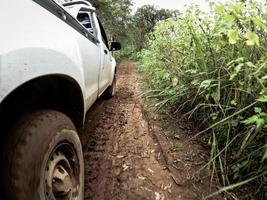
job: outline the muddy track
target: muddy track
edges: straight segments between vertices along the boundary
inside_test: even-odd
[[[177,180],[187,179],[189,171],[184,169],[178,171],[177,169],[190,166],[181,166],[171,167],[179,153],[174,155],[169,153],[169,141],[164,137],[159,135],[160,128],[155,127],[155,123],[149,120],[147,113],[144,108],[144,104],[140,94],[139,82],[140,78],[132,62],[128,61],[124,61],[119,67],[118,72],[118,79],[116,96],[108,101],[99,100],[89,112],[87,117],[86,124],[82,133],[82,140],[84,144],[85,172],[85,199],[88,200],[120,200],[129,199],[138,200],[153,199],[158,200],[171,199],[199,199],[202,193],[198,192],[202,187],[193,188],[194,183],[189,185],[185,182],[178,183]],[[184,154],[183,150],[180,154]],[[208,186],[204,183],[204,187]],[[196,159],[196,162],[200,161]]]

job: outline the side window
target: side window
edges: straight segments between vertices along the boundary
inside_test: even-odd
[[[94,28],[93,19],[92,21],[91,13],[85,12],[79,12],[77,16],[77,20],[92,34],[95,36],[96,34],[96,32]]]
[[[108,49],[109,49],[108,40],[106,34],[102,25],[99,19],[100,18],[96,18],[98,19],[98,21],[100,28],[102,39]]]

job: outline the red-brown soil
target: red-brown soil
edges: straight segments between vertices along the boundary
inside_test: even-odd
[[[86,125],[82,131],[82,139],[84,146],[85,170],[85,199],[88,200],[157,200],[199,200],[211,192],[216,190],[215,183],[210,184],[210,176],[207,171],[197,172],[207,160],[208,155],[207,150],[202,147],[198,141],[194,140],[186,145],[181,145],[193,135],[193,128],[188,122],[178,121],[162,115],[157,115],[147,111],[140,88],[140,83],[141,77],[138,73],[134,65],[131,61],[127,60],[121,63],[118,69],[118,73],[117,92],[114,98],[107,101],[99,100],[90,110],[87,115]],[[220,197],[216,197],[212,199],[223,199]]]

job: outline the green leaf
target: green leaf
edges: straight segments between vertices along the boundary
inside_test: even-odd
[[[231,100],[230,104],[236,106],[237,104],[235,100]]]
[[[229,79],[230,81],[234,79],[237,75],[238,74],[234,73],[232,74],[231,74]]]
[[[263,110],[259,107],[255,107],[254,110],[256,113],[261,113],[262,111]]]
[[[218,5],[215,9],[215,13],[220,14],[224,12],[225,5],[221,4],[222,5]]]
[[[263,95],[257,99],[260,103],[261,102],[266,103],[267,101],[267,95]]]
[[[245,34],[245,38],[247,39],[246,44],[249,46],[254,46],[256,44],[258,47],[259,45],[259,38],[258,36],[255,32],[249,31]]]
[[[242,4],[236,4],[238,5],[234,5],[233,8],[235,12],[235,13],[240,14],[242,12],[242,8],[243,8]]]
[[[246,64],[247,66],[255,69],[258,68],[258,67],[251,62],[246,62]]]
[[[260,129],[264,126],[265,122],[266,121],[262,118],[258,118],[256,121],[256,129]]]
[[[234,70],[236,71],[234,73],[230,75],[230,79],[228,80],[232,80],[237,76],[244,65],[244,63],[241,63],[237,65]]]
[[[178,79],[176,77],[172,79],[172,85],[173,87],[177,86],[178,82]]]
[[[191,83],[191,84],[197,86],[195,85],[199,85],[199,81],[197,80],[193,80]]]
[[[238,64],[235,68],[235,72],[238,73],[239,73],[242,68],[244,65],[245,64],[242,63]]]
[[[211,96],[215,102],[218,102],[218,93],[217,92],[213,92],[212,91]]]
[[[259,113],[260,117],[265,119],[266,121],[267,119],[267,113],[263,112]]]
[[[239,34],[237,30],[232,29],[230,30],[229,30],[227,35],[229,39],[229,43],[232,44],[236,44],[236,42],[240,39]]]
[[[264,76],[260,78],[263,80],[266,80],[267,79],[267,75]]]
[[[214,112],[210,114],[210,117],[213,119],[211,120],[216,120],[219,114],[218,112]]]
[[[257,26],[263,29],[266,29],[267,27],[262,21],[260,18],[255,18],[254,20],[253,18],[253,23]]]
[[[230,15],[228,14],[224,16],[224,20],[227,22],[231,22],[235,21],[236,17],[234,15]]]
[[[202,82],[200,86],[201,88],[205,88],[205,89],[209,87],[212,81],[210,78],[209,80],[205,80]]]
[[[247,119],[243,121],[244,124],[249,125],[256,123],[257,120],[259,119],[257,115],[254,115],[252,116]]]
[[[267,150],[266,150],[263,157],[263,160],[267,159]]]

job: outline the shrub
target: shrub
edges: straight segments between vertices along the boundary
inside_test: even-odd
[[[210,133],[211,158],[208,164],[215,162],[213,171],[220,171],[222,184],[224,185],[235,184],[225,189],[231,189],[249,182],[255,182],[259,190],[259,199],[267,199],[267,193],[267,88],[267,28],[266,24],[267,20],[266,8],[259,2],[235,2],[212,5],[211,14],[202,13],[199,9],[190,9],[175,20],[171,19],[158,23],[154,31],[150,35],[149,45],[138,55],[139,69],[144,75],[150,89],[146,94],[150,97],[156,98],[157,102],[155,106],[157,110],[168,109],[174,112],[182,112],[187,117],[196,120],[204,130],[198,134]]]

